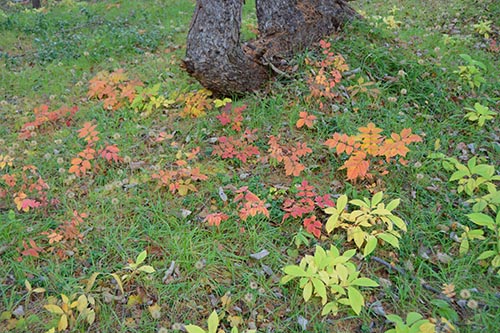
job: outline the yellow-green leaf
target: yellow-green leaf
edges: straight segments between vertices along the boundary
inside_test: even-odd
[[[364,306],[364,299],[362,295],[357,289],[352,287],[348,287],[348,297],[351,307],[354,311],[355,313],[359,315],[363,306]]]
[[[155,270],[152,266],[146,265],[144,265],[140,267],[139,266],[138,271],[141,271],[147,273],[154,273],[155,271]]]
[[[48,305],[44,305],[44,308],[50,312],[50,313],[59,314],[64,314],[64,312],[61,307],[58,306],[54,304],[46,304]]]
[[[339,213],[343,211],[345,208],[347,204],[348,198],[346,195],[342,195],[338,198],[336,207]]]
[[[383,192],[381,191],[382,192],[377,192],[377,193],[373,195],[371,202],[371,206],[374,207],[377,205],[382,201],[383,197]]]
[[[28,280],[24,280],[24,282],[25,286],[29,293],[30,292],[32,291],[32,287],[29,281]]]
[[[205,333],[207,332],[200,327],[195,325],[186,325],[185,328],[188,333]]]
[[[326,305],[327,299],[327,294],[325,286],[321,280],[316,278],[312,278],[311,280],[315,290],[316,294],[321,297],[323,306],[325,303]]]
[[[145,250],[143,251],[137,256],[135,264],[136,264],[136,266],[140,265],[145,260],[147,256],[147,251]]]
[[[303,297],[306,302],[310,299],[311,295],[312,295],[313,287],[312,283],[310,281],[306,283],[303,290]]]
[[[370,235],[365,245],[363,254],[365,257],[372,253],[375,249],[377,245],[378,241],[376,237]]]
[[[217,312],[214,310],[210,315],[208,319],[208,333],[216,333],[219,324],[219,320]]]

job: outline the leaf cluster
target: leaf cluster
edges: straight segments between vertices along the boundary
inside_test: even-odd
[[[339,169],[347,169],[347,179],[352,180],[370,178],[374,175],[369,172],[370,166],[377,165],[381,174],[387,173],[383,167],[383,163],[389,163],[393,160],[405,165],[407,161],[403,159],[409,151],[408,145],[412,143],[422,141],[422,139],[418,134],[413,134],[410,128],[403,129],[399,134],[393,132],[389,138],[387,138],[381,135],[382,130],[376,127],[373,123],[369,123],[366,127],[361,127],[358,134],[350,136],[340,133],[334,133],[332,137],[324,142],[324,145],[334,150],[339,157],[344,154],[349,157]]]
[[[335,207],[330,207],[325,209],[325,213],[331,215],[324,226],[328,234],[339,228],[344,229],[347,233],[347,242],[353,241],[358,249],[364,248],[363,255],[367,256],[373,252],[380,241],[388,243],[395,248],[399,248],[399,239],[401,236],[396,228],[406,232],[406,223],[392,212],[400,203],[400,199],[395,199],[387,204],[383,203],[383,192],[379,192],[374,194],[371,200],[364,198],[361,200],[355,199],[348,202],[359,209],[347,210],[348,197],[345,195],[340,196],[337,201]]]
[[[356,249],[348,250],[341,255],[338,249],[332,245],[329,250],[325,250],[320,246],[316,246],[314,256],[306,255],[298,265],[288,265],[283,268],[284,275],[281,280],[281,284],[285,284],[294,279],[298,279],[300,288],[302,288],[304,301],[308,301],[313,297],[319,297],[323,306],[322,315],[326,315],[330,313],[337,315],[340,305],[348,305],[356,314],[360,313],[365,301],[358,287],[378,287],[377,283],[369,278],[359,277],[360,273],[351,259],[356,253]]]

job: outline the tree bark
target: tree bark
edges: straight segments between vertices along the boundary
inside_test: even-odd
[[[198,0],[188,34],[186,56],[184,63],[187,71],[205,87],[218,95],[229,95],[258,90],[272,76],[269,66],[278,67],[281,61],[302,50],[332,33],[346,21],[356,16],[356,12],[343,0],[256,0],[256,10],[259,32],[258,39],[242,45],[240,39],[242,0]]]
[[[41,7],[41,1],[39,0],[32,0],[32,4],[33,8],[36,8],[37,9]]]

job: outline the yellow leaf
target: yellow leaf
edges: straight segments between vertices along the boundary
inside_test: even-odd
[[[48,304],[44,306],[45,309],[51,313],[58,314],[64,314],[64,312],[61,307],[58,306],[53,304]]]
[[[85,291],[86,293],[90,292],[90,291],[94,284],[98,275],[101,273],[99,272],[94,272],[91,276],[87,282],[86,288]]]
[[[124,291],[122,281],[119,276],[115,273],[111,273],[110,275],[114,278],[122,294],[124,294]]]
[[[143,303],[143,300],[141,296],[139,295],[130,295],[127,301],[127,306],[131,307],[135,305],[139,305]]]
[[[28,291],[29,292],[33,291],[32,290],[32,287],[29,281],[27,280],[24,281],[25,286]]]
[[[87,299],[85,295],[80,295],[77,301],[77,309],[79,312],[83,312],[83,310],[87,308],[88,304],[88,303]]]
[[[64,304],[66,304],[70,303],[70,301],[68,297],[64,294],[61,294],[61,298]]]
[[[60,319],[58,325],[58,331],[62,331],[67,329],[68,327],[68,319],[66,315],[64,314],[63,314]]]
[[[159,319],[161,316],[161,308],[157,303],[153,305],[148,307],[148,310],[151,315],[152,318],[155,319]]]

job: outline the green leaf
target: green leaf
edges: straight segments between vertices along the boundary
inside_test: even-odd
[[[491,250],[490,250],[482,252],[478,257],[477,260],[483,260],[491,257],[495,255],[498,252]]]
[[[354,199],[349,202],[354,205],[359,207],[370,208],[368,204],[365,204],[367,203],[363,201],[358,199]]]
[[[395,323],[397,325],[402,325],[404,324],[403,319],[399,316],[394,314],[385,315],[387,316],[385,317],[391,322]]]
[[[409,325],[411,325],[417,321],[423,318],[424,317],[420,314],[416,312],[409,312],[407,315],[406,319],[406,323]]]
[[[383,197],[383,192],[381,191],[382,192],[377,192],[377,193],[373,195],[371,202],[371,207],[375,207],[376,206],[382,201]]]
[[[208,333],[200,327],[195,325],[186,325],[185,328],[188,333]]]
[[[306,283],[303,290],[303,297],[306,302],[310,299],[311,295],[312,295],[313,287],[312,283],[310,281]]]
[[[495,223],[493,219],[489,216],[485,214],[481,213],[473,213],[465,215],[475,224],[482,226],[485,226],[491,230],[495,230]]]
[[[348,298],[351,306],[355,313],[359,315],[363,306],[364,306],[364,299],[362,295],[356,288],[352,287],[348,287]]]
[[[399,248],[399,240],[395,236],[385,233],[381,233],[377,235],[377,237],[385,241],[391,245],[396,248]]]
[[[406,223],[399,217],[391,214],[388,217],[397,227],[403,231],[407,231]]]
[[[335,315],[338,310],[338,306],[337,303],[333,302],[330,302],[324,305],[321,315],[324,316],[330,313],[331,312]]]
[[[352,281],[350,284],[354,286],[374,287],[378,287],[379,285],[378,283],[368,278],[362,277],[363,278],[358,278]]]
[[[136,270],[141,271],[147,273],[151,273],[155,272],[155,270],[152,266],[146,265],[144,265],[140,267]]]
[[[208,332],[211,333],[216,333],[219,323],[219,319],[216,311],[214,310],[211,314],[208,319]]]
[[[315,290],[316,294],[321,297],[323,306],[325,303],[326,305],[327,299],[327,294],[326,289],[324,283],[320,280],[316,278],[312,278],[311,280]]]
[[[365,257],[372,253],[375,249],[377,245],[378,241],[376,237],[370,235],[365,245],[363,254]]]
[[[345,208],[347,204],[348,198],[346,195],[342,195],[338,198],[337,203],[337,208],[338,212],[342,212]]]
[[[332,216],[328,218],[327,223],[326,221],[325,230],[328,232],[326,233],[331,233],[338,225],[339,214],[335,211],[332,215]]]
[[[147,251],[145,250],[146,251],[142,251],[137,257],[135,263],[137,266],[141,264],[146,259],[147,255]]]
[[[295,265],[284,266],[283,270],[285,274],[290,275],[296,277],[303,276],[307,276],[310,274],[308,274],[300,267],[296,265]]]
[[[450,178],[449,181],[455,181],[459,179],[461,179],[466,176],[470,175],[470,174],[469,170],[459,170],[455,172],[454,172]]]
[[[471,171],[476,174],[485,178],[488,179],[493,176],[495,172],[495,168],[493,166],[484,164],[482,164],[474,167]]]
[[[395,199],[390,202],[389,203],[386,207],[387,210],[391,211],[398,207],[400,203],[400,199]]]
[[[463,238],[460,244],[459,253],[461,256],[465,255],[469,250],[469,242],[467,238]]]

